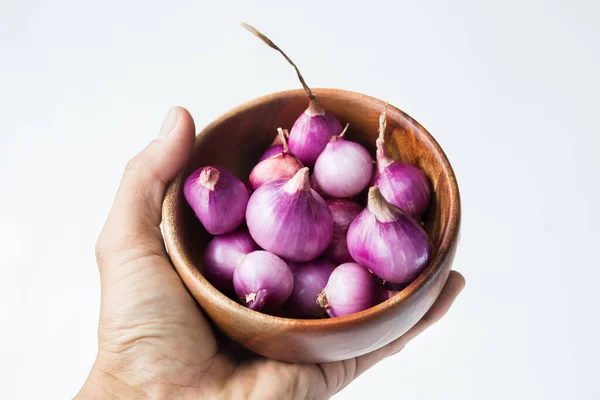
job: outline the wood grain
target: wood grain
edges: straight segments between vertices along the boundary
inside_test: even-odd
[[[277,127],[289,128],[308,105],[308,98],[303,90],[293,90],[268,95],[249,102],[223,115],[198,134],[192,157],[187,166],[168,187],[163,204],[163,225],[166,245],[174,265],[186,286],[215,325],[231,338],[254,352],[270,358],[294,362],[324,362],[351,358],[375,350],[392,341],[410,329],[429,309],[439,294],[449,274],[458,242],[460,223],[460,199],[457,183],[451,166],[440,146],[422,126],[402,111],[390,105],[387,115],[386,145],[390,155],[397,159],[415,164],[425,172],[433,186],[432,204],[423,217],[426,230],[433,244],[433,252],[429,265],[419,277],[393,298],[375,307],[346,317],[316,320],[304,320],[276,317],[249,310],[221,294],[202,276],[203,262],[203,251],[209,237],[185,201],[182,190],[183,182],[189,173],[202,166],[213,164],[221,165],[245,180],[262,153],[274,139]],[[332,89],[315,89],[314,93],[322,106],[339,118],[343,125],[349,121],[350,127],[346,137],[362,144],[374,154],[379,115],[385,108],[385,102],[357,93]]]

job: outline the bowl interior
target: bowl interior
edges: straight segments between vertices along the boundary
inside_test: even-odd
[[[182,191],[182,181],[193,171],[203,166],[214,164],[224,167],[246,182],[251,170],[276,136],[278,127],[289,128],[308,105],[308,98],[302,90],[296,90],[274,94],[256,100],[226,114],[207,127],[198,135],[192,157],[186,168],[176,179],[174,183],[178,191]],[[453,196],[451,196],[453,177],[448,176],[451,170],[443,153],[433,138],[414,119],[390,105],[387,114],[386,149],[393,158],[416,165],[428,176],[433,188],[432,204],[423,216],[424,227],[432,243],[432,260],[435,259],[452,214],[442,211],[457,207],[451,203]],[[324,89],[315,91],[320,104],[344,123],[351,123],[346,137],[363,145],[374,155],[380,114],[385,108],[385,103],[361,94],[336,90]],[[180,194],[175,205],[178,230],[176,234],[185,255],[202,273],[203,265],[203,251],[210,237]]]

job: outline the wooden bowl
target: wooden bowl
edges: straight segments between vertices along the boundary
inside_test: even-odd
[[[374,351],[402,335],[420,319],[432,305],[443,287],[450,271],[458,241],[460,221],[460,199],[456,180],[451,166],[440,146],[422,126],[399,109],[389,106],[387,116],[386,146],[390,156],[416,165],[424,171],[434,185],[432,205],[423,217],[426,230],[432,242],[432,256],[429,264],[421,275],[397,295],[383,303],[362,312],[343,317],[311,320],[282,318],[250,310],[223,295],[203,277],[203,251],[210,238],[183,198],[183,184],[188,174],[202,166],[213,164],[221,165],[244,180],[275,137],[277,127],[291,128],[292,124],[308,105],[308,98],[302,89],[268,95],[244,104],[220,117],[198,134],[190,162],[168,187],[163,204],[163,227],[167,249],[174,265],[182,280],[208,316],[223,333],[249,350],[269,358],[293,362],[325,362],[346,359]],[[362,144],[374,154],[379,116],[386,106],[385,102],[357,93],[332,89],[314,90],[320,105],[339,118],[342,124],[351,123],[346,137]]]

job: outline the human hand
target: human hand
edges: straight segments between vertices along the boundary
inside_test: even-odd
[[[135,398],[298,399],[327,399],[379,361],[398,352],[412,339],[444,315],[464,286],[465,280],[458,272],[451,272],[445,287],[433,306],[421,321],[400,338],[376,351],[350,360],[318,364],[293,364],[256,357],[250,360],[240,360],[239,354],[232,354],[218,341],[212,328],[199,307],[187,290],[172,266],[165,250],[160,229],[162,198],[167,184],[187,162],[194,142],[195,124],[187,110],[175,107],[167,117],[156,140],[128,163],[112,208],[97,243],[96,252],[101,281],[101,306],[98,333],[98,355],[87,380],[76,398]]]

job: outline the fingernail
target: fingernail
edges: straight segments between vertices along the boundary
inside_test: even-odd
[[[158,134],[157,139],[160,140],[165,138],[173,131],[177,124],[178,120],[178,111],[177,107],[173,107],[169,112],[164,121]]]

